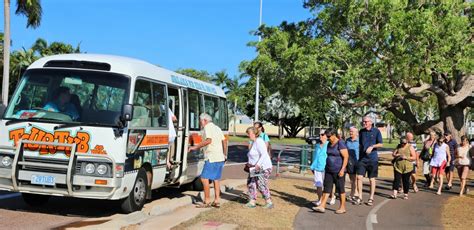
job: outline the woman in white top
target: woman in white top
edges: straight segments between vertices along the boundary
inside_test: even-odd
[[[468,177],[470,162],[470,158],[468,155],[470,147],[469,143],[468,142],[467,135],[466,137],[465,135],[461,137],[461,144],[458,148],[457,154],[454,163],[457,168],[459,177],[461,181],[460,197],[461,195],[462,197],[465,189],[466,181],[467,175]]]
[[[439,185],[438,190],[436,194],[441,196],[441,191],[443,183],[443,177],[445,172],[445,168],[450,165],[448,165],[451,160],[451,156],[450,154],[449,147],[445,142],[445,137],[441,135],[439,135],[439,137],[437,141],[434,146],[434,152],[430,162],[430,166],[432,167],[432,175],[433,177],[430,184],[429,188],[433,188],[433,183],[434,185],[435,178],[439,178]]]
[[[248,136],[252,142],[252,146],[251,146],[247,155],[248,157],[248,165],[250,165],[250,171],[249,176],[247,180],[248,192],[250,200],[245,206],[248,208],[256,208],[257,188],[261,192],[267,204],[263,207],[269,209],[273,208],[273,204],[271,198],[270,191],[268,185],[268,180],[271,174],[272,170],[272,164],[269,156],[267,152],[267,148],[265,143],[262,138],[258,138],[256,134],[258,130],[254,127],[249,127],[246,131]],[[254,171],[258,175],[256,176],[252,175]]]

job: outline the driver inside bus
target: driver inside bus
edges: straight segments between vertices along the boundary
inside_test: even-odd
[[[56,90],[54,100],[47,103],[44,107],[45,110],[55,112],[60,112],[67,115],[71,117],[71,119],[75,121],[79,118],[79,114],[77,108],[70,102],[71,98],[70,89],[66,87],[60,87]]]

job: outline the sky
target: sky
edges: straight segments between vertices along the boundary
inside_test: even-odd
[[[191,68],[207,71],[212,74],[221,70],[226,70],[230,77],[238,75],[238,66],[241,61],[253,59],[256,55],[255,49],[247,46],[247,42],[259,40],[251,32],[257,30],[259,23],[259,0],[42,0],[43,16],[40,27],[36,29],[26,28],[26,17],[13,14],[16,7],[16,0],[12,0],[11,15],[11,28],[12,50],[17,50],[23,47],[30,48],[37,38],[44,38],[50,43],[56,41],[64,42],[75,46],[79,44],[82,52],[118,55],[136,58],[173,70],[181,68]],[[311,17],[311,13],[302,7],[304,0],[263,0],[262,20],[265,25],[279,25],[282,21],[297,22]],[[1,16],[0,25],[3,32],[4,20]],[[0,12],[3,12],[3,4],[0,4]]]

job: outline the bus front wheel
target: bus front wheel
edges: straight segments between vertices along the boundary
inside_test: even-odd
[[[34,207],[41,206],[47,203],[50,197],[51,196],[45,195],[34,194],[26,193],[22,193],[23,201],[24,199],[25,203],[29,205]]]
[[[142,209],[145,203],[148,184],[147,179],[146,170],[142,167],[138,172],[137,177],[131,192],[130,193],[122,202],[121,208],[125,213],[129,213],[140,210]]]

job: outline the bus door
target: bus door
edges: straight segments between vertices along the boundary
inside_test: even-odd
[[[168,93],[169,107],[175,116],[177,121],[172,123],[177,135],[173,144],[173,147],[170,148],[171,152],[168,154],[171,154],[170,159],[173,165],[169,173],[169,182],[175,182],[179,178],[182,167],[183,160],[181,159],[183,138],[184,137],[182,128],[184,123],[183,118],[183,112],[184,110],[182,104],[182,97],[180,91],[174,87],[168,86]]]

